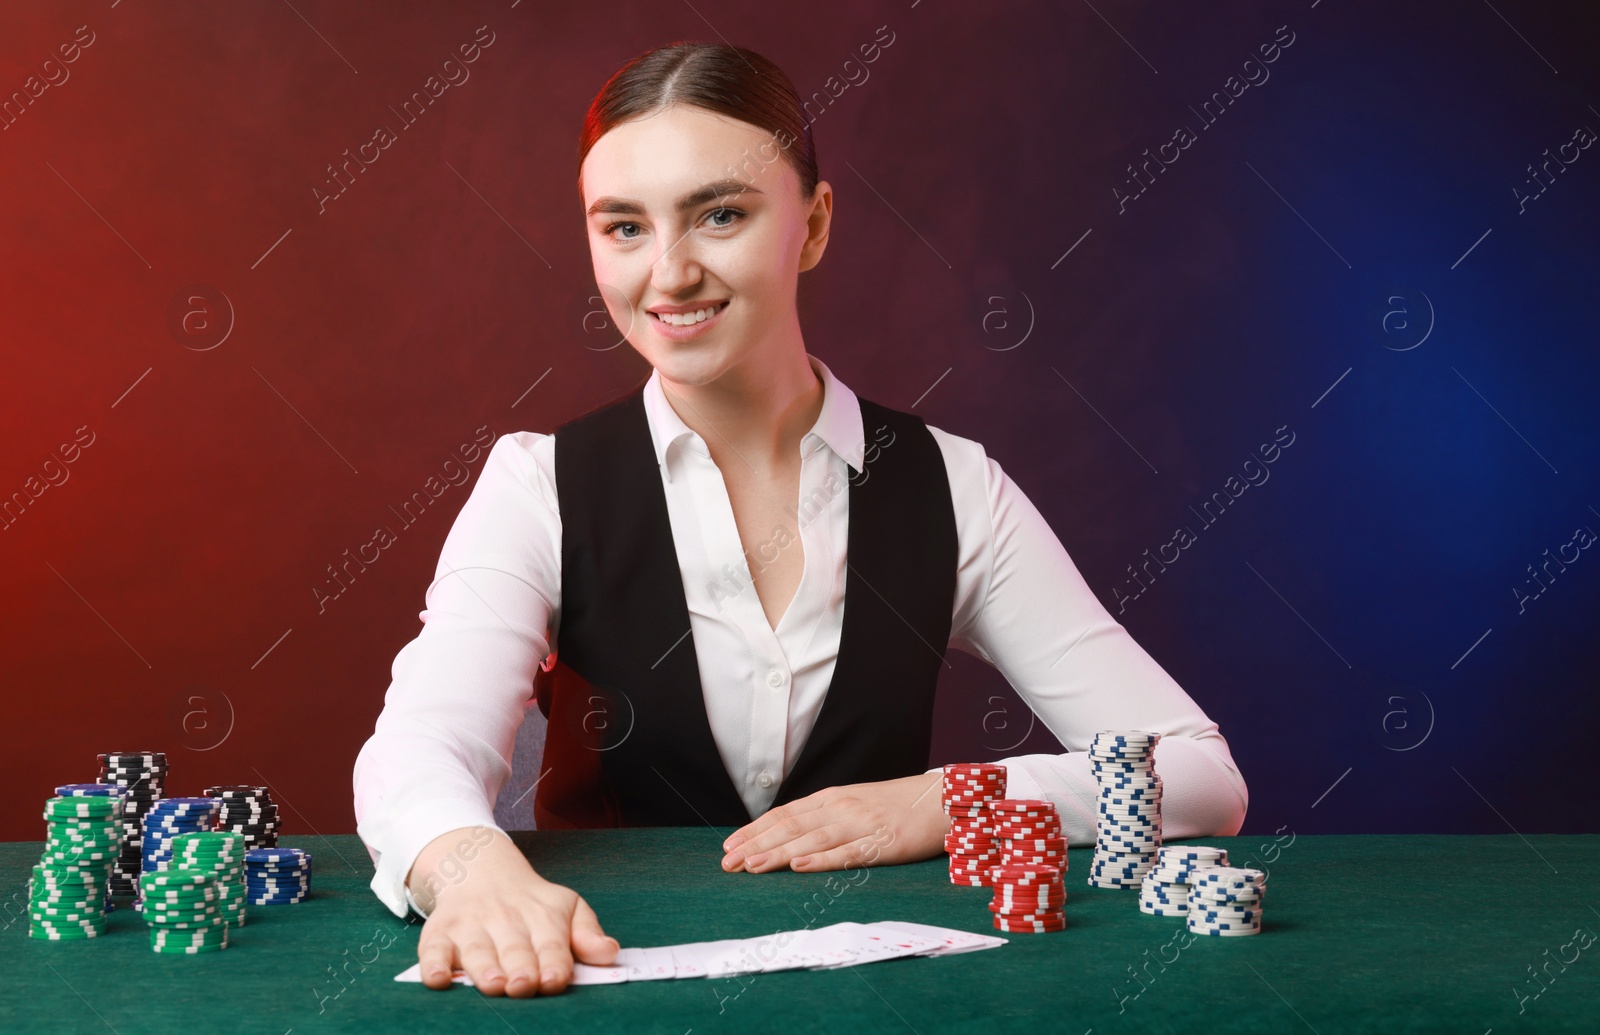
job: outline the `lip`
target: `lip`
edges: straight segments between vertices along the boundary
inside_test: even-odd
[[[688,341],[696,338],[707,332],[719,322],[731,306],[731,302],[723,300],[722,307],[713,315],[704,320],[689,326],[672,326],[653,316],[660,311],[672,314],[697,311],[707,306],[706,302],[695,303],[688,306],[657,306],[645,311],[652,316],[650,321],[656,333],[666,339],[677,342]]]

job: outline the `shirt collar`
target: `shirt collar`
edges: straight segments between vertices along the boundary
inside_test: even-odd
[[[859,402],[854,392],[840,381],[820,359],[808,353],[806,358],[823,385],[824,399],[818,418],[801,442],[801,457],[808,457],[824,444],[858,473],[864,463],[864,429]],[[643,399],[657,460],[670,482],[671,470],[667,463],[669,450],[679,443],[704,457],[710,456],[702,438],[682,420],[666,398],[660,385],[659,372],[653,369],[643,389]]]

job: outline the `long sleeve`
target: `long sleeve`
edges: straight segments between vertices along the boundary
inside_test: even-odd
[[[943,449],[955,499],[961,552],[951,644],[989,662],[1002,674],[1067,750],[1061,754],[1035,754],[1002,759],[1008,768],[1008,796],[1050,799],[1061,813],[1067,838],[1075,846],[1094,842],[1098,786],[1086,751],[1094,734],[1105,729],[1134,729],[1162,733],[1155,757],[1163,782],[1163,832],[1169,838],[1236,834],[1249,804],[1245,783],[1215,722],[1104,608],[1034,504],[976,442],[931,428]]]
[[[561,529],[553,473],[553,437],[527,432],[499,437],[488,456],[482,473],[449,532],[421,613],[422,631],[396,654],[383,710],[356,761],[352,780],[358,831],[376,864],[372,890],[397,916],[407,914],[406,878],[418,854],[434,838],[453,829],[479,826],[498,831],[492,805],[509,776],[513,745],[529,701],[534,671],[549,652],[549,633],[559,606]]]

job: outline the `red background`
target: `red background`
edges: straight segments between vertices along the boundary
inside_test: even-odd
[[[610,21],[570,4],[304,4],[169,6],[63,3],[8,9],[0,89],[60,76],[0,136],[0,227],[9,255],[0,287],[7,355],[3,492],[65,470],[0,536],[7,589],[3,660],[16,767],[27,779],[0,803],[0,838],[37,838],[37,806],[56,783],[94,778],[97,751],[164,748],[172,761],[168,793],[196,793],[208,783],[265,780],[279,793],[288,830],[350,831],[349,769],[378,712],[394,654],[414,633],[441,542],[471,486],[451,486],[408,528],[393,513],[479,433],[546,429],[635,385],[649,369],[599,316],[576,186],[576,142],[587,103],[613,68],[651,45],[712,34],[685,6],[635,4]],[[950,364],[941,356],[919,360],[905,385],[892,378],[906,358],[870,343],[941,321],[936,308],[918,313],[935,256],[919,249],[906,275],[870,282],[851,271],[885,267],[870,244],[896,217],[846,199],[829,264],[804,279],[809,342],[849,384],[904,408]],[[720,29],[776,59],[809,92],[873,36],[885,19],[837,5],[829,19],[753,17],[743,4],[705,7]],[[845,137],[891,117],[893,97],[872,82],[832,115],[822,147],[836,181]],[[167,310],[194,283],[215,289],[205,304],[234,311],[226,341],[173,332]],[[478,58],[408,127],[394,111],[486,26]],[[385,523],[398,539],[320,611],[313,588]],[[397,138],[334,200],[326,168],[383,126]],[[94,439],[71,463],[43,466],[80,426]],[[959,201],[949,233],[975,234],[983,203]],[[86,24],[76,61],[44,66]],[[897,201],[922,206],[915,180],[896,186]]]

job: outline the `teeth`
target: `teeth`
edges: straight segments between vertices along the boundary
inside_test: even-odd
[[[688,326],[705,320],[720,310],[721,306],[715,306],[710,308],[698,310],[690,313],[680,314],[655,314],[662,322],[675,326]]]

